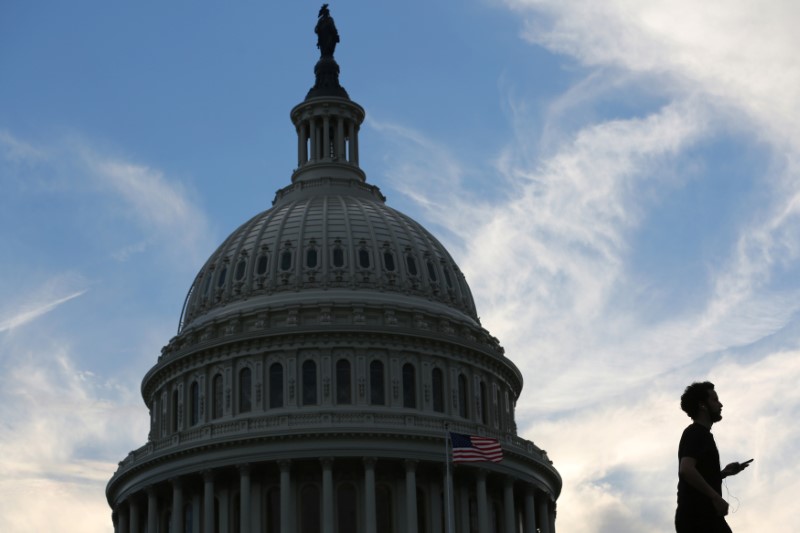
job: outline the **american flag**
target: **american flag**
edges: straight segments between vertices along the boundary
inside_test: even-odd
[[[450,437],[452,445],[452,454],[454,463],[470,462],[481,462],[485,461],[498,462],[502,461],[503,453],[502,448],[498,440],[492,438],[466,435],[450,432]]]

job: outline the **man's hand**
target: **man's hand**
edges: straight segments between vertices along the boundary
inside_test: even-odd
[[[720,472],[723,478],[737,474],[749,466],[750,462],[749,461],[744,463],[734,462],[729,464]]]
[[[726,516],[728,513],[729,504],[720,496],[718,495],[714,498],[712,498],[712,502],[714,507],[716,511],[719,516]]]

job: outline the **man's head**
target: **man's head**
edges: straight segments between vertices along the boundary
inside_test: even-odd
[[[708,420],[712,423],[722,420],[721,411],[722,405],[714,389],[714,384],[710,382],[695,382],[687,387],[681,397],[681,408],[688,416],[694,420],[707,414]]]

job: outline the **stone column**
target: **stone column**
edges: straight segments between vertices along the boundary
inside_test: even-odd
[[[158,531],[158,504],[157,495],[154,487],[152,486],[147,488],[148,503],[147,522],[148,533]]]
[[[172,524],[172,531],[178,533],[184,533],[184,515],[183,494],[181,482],[179,478],[175,478],[171,480],[173,488],[172,505],[172,514],[171,518]]]
[[[536,533],[536,516],[535,507],[536,503],[535,498],[535,492],[533,487],[528,486],[525,492],[524,509],[525,520],[524,525],[524,533]]]
[[[406,518],[407,524],[406,531],[409,533],[417,533],[417,523],[418,519],[417,514],[416,481],[416,473],[417,461],[413,460],[405,460],[406,480]]]
[[[118,515],[118,519],[119,533],[129,533],[129,510],[124,509],[120,508]]]
[[[344,119],[340,117],[337,121],[336,146],[336,154],[337,160],[342,161],[346,161],[345,144]]]
[[[309,121],[310,130],[309,134],[310,138],[310,160],[315,163],[318,159],[318,144],[317,139],[318,131],[316,123],[316,118],[312,117]]]
[[[329,160],[331,156],[330,124],[329,116],[325,115],[323,118],[323,147],[322,160]]]
[[[365,501],[365,527],[366,533],[376,533],[376,503],[375,466],[376,458],[364,458],[364,464],[365,470],[364,479]]]
[[[199,491],[194,494],[193,498],[192,511],[192,533],[200,533],[201,527],[201,496]]]
[[[215,527],[215,533],[229,533],[230,516],[229,515],[231,494],[227,487],[221,487],[216,491],[217,497],[218,505],[216,510],[218,514],[215,518],[215,524],[219,524],[218,528]]]
[[[290,474],[291,462],[287,460],[279,461],[280,475],[280,523],[281,533],[292,533],[290,523],[291,525],[291,478]]]
[[[514,484],[514,479],[510,477],[506,477],[504,485],[504,529],[506,533],[516,533],[517,531],[515,518],[516,518],[514,502],[514,492],[513,488]]]
[[[458,514],[459,533],[470,533],[470,520],[469,497],[469,492],[465,483],[464,485],[460,486],[458,492],[459,503]]]
[[[537,513],[539,516],[539,525],[541,533],[552,533],[550,526],[550,521],[548,500],[549,498],[547,494],[543,492],[537,500]]]
[[[353,127],[353,131],[352,144],[351,142],[353,156],[352,159],[354,164],[359,165],[359,154],[358,137],[358,133],[359,127],[357,123],[354,123]]]
[[[354,141],[355,133],[355,128],[353,120],[349,120],[347,124],[348,135],[349,143],[349,148],[347,156],[347,161],[351,163],[355,163],[354,152],[354,147],[355,139]]]
[[[333,458],[321,458],[322,470],[322,533],[334,533],[334,504],[333,483],[332,468]]]
[[[115,509],[112,512],[112,521],[114,529],[114,533],[119,533],[120,531],[120,525],[119,520],[120,518],[118,513]]]
[[[250,467],[247,463],[239,466],[240,480],[240,533],[251,533],[251,486]]]
[[[204,533],[214,533],[215,527],[214,500],[214,478],[213,471],[208,470],[203,472],[204,486],[204,529],[203,527]]]
[[[304,120],[298,128],[298,168],[302,167],[302,166],[308,162],[308,152],[307,143],[308,137],[307,124]],[[176,532],[179,533],[184,533],[182,532]]]
[[[132,495],[129,499],[129,533],[141,533],[140,528],[139,505]]]
[[[551,500],[549,517],[550,521],[550,533],[556,533],[555,527],[556,513],[557,515],[556,502]]]
[[[443,515],[441,493],[442,495],[442,487],[438,481],[432,481],[430,484],[430,490],[429,505],[430,510],[429,523],[432,525],[431,532],[442,533]]]
[[[486,483],[487,472],[482,469],[477,469],[476,494],[478,514],[478,530],[482,532],[485,531],[489,531],[489,518],[488,503]]]

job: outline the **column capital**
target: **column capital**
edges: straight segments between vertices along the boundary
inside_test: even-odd
[[[291,460],[285,459],[287,460],[282,460],[278,461],[278,465],[281,472],[289,472],[291,468]]]
[[[512,476],[509,475],[504,477],[504,486],[509,487],[509,486],[513,488],[513,486],[516,480],[516,478]]]
[[[488,474],[488,470],[484,468],[480,467],[476,468],[475,469],[475,473],[479,480],[481,480],[485,481]]]
[[[168,478],[168,482],[174,487],[181,487],[183,483],[182,477],[178,476],[176,476]]]
[[[405,459],[404,462],[405,468],[407,472],[415,472],[419,461],[414,459]]]
[[[213,481],[214,479],[215,474],[214,470],[210,469],[207,469],[200,472],[205,482]]]
[[[374,468],[375,465],[377,461],[377,458],[373,457],[364,457],[362,460],[365,467],[370,468]]]
[[[156,491],[155,486],[151,485],[145,488],[145,490],[146,494],[151,498],[156,496]]]
[[[242,474],[249,474],[251,470],[251,465],[248,463],[241,463],[236,465],[237,468],[241,475]]]
[[[334,458],[330,457],[321,457],[319,460],[322,465],[323,469],[329,469],[331,468],[334,461]]]

